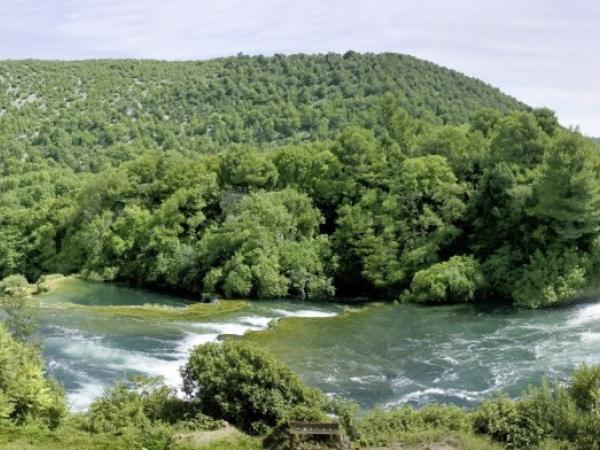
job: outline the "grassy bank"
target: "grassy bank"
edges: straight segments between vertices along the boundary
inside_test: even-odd
[[[178,321],[195,321],[202,320],[215,315],[220,315],[237,311],[246,307],[249,303],[239,300],[221,300],[214,303],[186,302],[185,306],[173,306],[154,303],[150,303],[139,305],[89,305],[74,303],[68,299],[77,296],[77,289],[91,282],[84,281],[76,276],[49,275],[43,277],[35,284],[27,288],[28,294],[39,294],[40,307],[45,310],[60,310],[77,311],[97,315],[112,317],[124,317],[145,320]],[[61,294],[64,290],[65,296],[61,299]],[[52,295],[52,299],[48,300],[48,295]]]
[[[176,307],[154,304],[148,304],[137,306],[103,306],[91,305],[89,306],[70,303],[63,303],[44,305],[42,309],[53,310],[64,310],[79,311],[87,313],[105,316],[124,317],[146,320],[177,321],[195,321],[205,319],[211,316],[234,312],[242,309],[247,306],[247,302],[234,300],[224,300],[217,303],[197,303],[184,307]]]
[[[73,429],[62,428],[53,432],[49,432],[30,427],[25,429],[5,428],[0,428],[0,445],[3,450],[127,450],[140,447],[132,446],[132,442],[125,438],[108,435],[93,435]],[[454,433],[432,431],[428,432],[408,435],[400,441],[383,446],[373,447],[353,447],[367,450],[503,450],[502,446],[495,444],[484,438],[468,434]],[[234,429],[223,435],[210,431],[185,433],[178,436],[175,443],[169,448],[173,450],[261,450],[266,449],[262,444],[260,439],[246,435]]]
[[[0,447],[4,450],[128,450],[144,448],[140,446],[140,442],[128,436],[116,436],[112,434],[93,434],[81,430],[74,426],[62,426],[55,430],[49,430],[33,425],[23,427],[9,426],[0,426]],[[229,426],[222,430],[210,431],[195,431],[175,434],[173,441],[168,448],[174,450],[227,450],[231,449],[242,450],[259,450],[263,448],[259,439],[247,435]]]

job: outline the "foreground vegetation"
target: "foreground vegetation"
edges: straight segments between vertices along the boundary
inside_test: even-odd
[[[502,396],[487,399],[472,411],[454,406],[433,404],[417,410],[410,406],[359,412],[357,405],[340,398],[329,398],[319,391],[306,386],[297,375],[254,344],[237,340],[229,340],[219,344],[205,344],[195,348],[182,371],[185,398],[181,398],[158,378],[133,377],[129,382],[115,385],[94,401],[86,413],[70,414],[58,385],[44,377],[38,350],[28,334],[10,333],[0,325],[0,447],[8,449],[146,449],[155,450],[178,449],[284,449],[287,443],[286,424],[288,420],[311,421],[338,421],[347,439],[354,448],[422,448],[435,444],[462,450],[525,449],[600,450],[599,417],[600,367],[583,367],[575,372],[569,385],[545,382],[538,388],[532,388],[516,401]],[[327,448],[327,441],[317,440],[302,443],[307,448]]]

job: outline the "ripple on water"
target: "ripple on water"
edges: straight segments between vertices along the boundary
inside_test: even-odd
[[[133,373],[140,373],[152,376],[162,376],[167,384],[177,387],[181,386],[180,367],[184,365],[192,349],[198,345],[217,341],[220,335],[242,335],[249,331],[257,331],[267,329],[271,321],[284,317],[333,317],[337,313],[314,309],[289,309],[280,308],[269,310],[267,314],[241,316],[226,322],[208,322],[180,324],[179,338],[174,331],[148,330],[148,334],[128,336],[125,329],[122,336],[117,330],[109,340],[103,335],[91,334],[78,329],[51,323],[44,327],[45,342],[47,353],[53,355],[48,358],[47,366],[50,372],[68,381],[65,386],[72,409],[79,411],[87,408],[93,399],[102,394],[104,387]],[[91,376],[92,372],[103,376],[99,378]],[[130,347],[134,343],[135,350]]]
[[[384,383],[387,381],[387,377],[384,375],[366,375],[364,376],[354,376],[349,378],[351,382],[361,385],[368,385],[376,383]]]
[[[481,391],[473,391],[464,389],[452,388],[444,388],[432,387],[427,389],[418,390],[408,393],[396,400],[386,403],[386,407],[393,407],[408,404],[422,405],[433,401],[433,402],[451,398],[458,399],[468,402],[475,402],[492,391],[489,389]]]
[[[101,323],[101,317],[85,317],[81,312],[75,319],[81,328],[59,316],[47,316],[44,330],[49,371],[62,377],[73,408],[82,409],[108,385],[133,373],[164,376],[170,385],[180,386],[179,367],[184,364],[190,352],[196,345],[215,341],[223,334],[241,334],[268,328],[271,321],[289,317],[306,317],[301,326],[281,327],[281,332],[268,333],[261,342],[300,374],[309,383],[340,395],[348,395],[366,408],[376,403],[392,406],[407,403],[421,405],[432,400],[470,405],[500,389],[517,396],[529,384],[537,384],[543,375],[563,377],[582,362],[598,362],[597,345],[600,340],[600,304],[543,311],[504,311],[483,313],[468,308],[417,308],[412,305],[384,306],[353,315],[351,320],[328,321],[326,326],[310,318],[334,317],[343,307],[301,303],[271,301],[253,303],[244,311],[205,322],[173,324],[154,324],[149,327],[142,322]]]

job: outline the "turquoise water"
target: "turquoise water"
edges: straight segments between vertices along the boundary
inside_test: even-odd
[[[516,396],[529,385],[539,383],[542,376],[565,379],[577,364],[600,362],[600,302],[559,309],[539,311],[519,311],[500,307],[483,310],[468,305],[429,307],[410,305],[385,305],[345,314],[345,307],[337,304],[317,304],[288,301],[261,301],[252,303],[248,309],[193,323],[160,322],[100,316],[83,311],[45,310],[42,315],[42,333],[48,372],[63,382],[73,408],[82,409],[107,386],[132,374],[162,375],[172,386],[180,385],[179,370],[194,345],[216,340],[222,335],[242,335],[250,331],[261,331],[247,336],[270,350],[295,370],[310,384],[330,393],[346,396],[367,407],[379,404],[390,406],[406,403],[420,405],[429,402],[448,402],[470,406],[499,390]],[[186,301],[160,294],[106,284],[75,282],[41,298],[42,303],[65,301],[81,304],[112,305],[155,303],[185,306]],[[281,322],[276,328],[264,332],[271,320],[285,317],[299,317]]]
[[[284,324],[280,330],[252,338],[263,343],[294,369],[300,372],[307,382],[328,392],[333,392],[351,398],[368,407],[378,404],[389,406],[404,404],[422,405],[429,402],[450,402],[468,407],[500,390],[516,396],[532,384],[539,384],[542,377],[563,380],[569,376],[573,368],[583,363],[600,362],[600,304],[590,304],[565,309],[541,311],[518,311],[505,308],[496,308],[483,311],[469,306],[447,306],[427,308],[413,305],[388,305],[362,313],[329,320]]]
[[[248,331],[266,329],[271,320],[284,317],[322,317],[333,316],[341,312],[342,307],[338,305],[309,305],[299,302],[269,301],[252,303],[244,310],[218,315],[200,322],[181,322],[145,320],[122,317],[108,317],[80,310],[58,309],[42,309],[41,320],[41,332],[48,372],[63,383],[73,409],[78,410],[85,409],[93,399],[102,393],[105,387],[135,374],[145,374],[151,376],[163,376],[168,383],[174,386],[180,386],[179,369],[185,362],[194,345],[217,340],[223,335],[242,335]],[[88,283],[75,280],[63,283],[55,292],[40,297],[41,306],[64,302],[86,305],[119,305],[163,304],[171,306],[186,306],[190,302],[162,294],[108,284]]]

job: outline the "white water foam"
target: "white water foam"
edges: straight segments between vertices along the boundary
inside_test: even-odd
[[[394,388],[401,388],[407,386],[411,386],[409,385],[414,384],[416,383],[412,380],[408,378],[398,375],[393,381],[392,379],[391,386]]]
[[[315,310],[303,310],[293,311],[281,309],[272,311],[273,316],[246,316],[240,317],[231,322],[186,324],[187,330],[191,328],[199,331],[186,333],[177,343],[173,353],[153,355],[144,352],[120,349],[105,344],[101,336],[86,335],[78,330],[53,325],[56,335],[48,338],[47,343],[57,339],[61,344],[56,346],[62,354],[73,360],[79,360],[119,371],[133,371],[152,376],[162,376],[167,384],[178,388],[181,384],[180,369],[186,362],[190,352],[198,345],[216,341],[223,334],[242,335],[249,331],[257,331],[267,329],[270,322],[282,317],[301,317],[314,318],[335,316],[337,313]],[[85,410],[95,398],[102,394],[104,386],[102,382],[90,377],[83,371],[76,375],[79,380],[77,388],[68,394],[69,401],[73,410],[80,411]],[[154,339],[148,336],[141,339]],[[168,342],[158,339],[161,343]]]
[[[67,394],[67,398],[70,406],[73,411],[80,412],[85,411],[95,399],[103,394],[105,386],[99,381],[90,379],[90,382],[81,383],[79,388]]]
[[[338,314],[334,312],[323,311],[319,310],[299,310],[293,311],[287,310],[277,309],[272,311],[283,317],[288,317],[311,318],[322,318],[333,317]]]
[[[255,331],[260,330],[266,328],[266,327],[251,325],[240,323],[208,323],[206,324],[201,324],[195,325],[199,328],[210,331],[215,332],[220,335],[224,334],[235,335],[242,335],[249,331]]]
[[[580,340],[585,343],[595,343],[600,342],[600,333],[596,332],[585,332],[580,335]]]
[[[429,397],[436,396],[443,396],[454,397],[468,401],[475,401],[487,394],[489,390],[479,392],[460,389],[456,389],[450,388],[446,389],[438,388],[428,388],[426,389],[418,390],[404,395],[399,399],[385,404],[386,407],[393,407],[405,404],[409,402],[415,402],[420,403],[424,400],[428,400]]]
[[[383,383],[388,379],[383,375],[365,375],[367,376],[355,377],[350,377],[350,381],[361,385],[368,384],[379,383]]]
[[[579,326],[590,323],[600,321],[600,303],[588,306],[579,309],[566,323],[571,326]]]
[[[189,333],[177,346],[177,353],[184,356],[186,358],[189,353],[197,346],[203,344],[211,342],[215,342],[218,338],[220,334],[216,333],[199,334]]]
[[[129,370],[138,372],[153,376],[164,376],[166,384],[176,386],[180,383],[179,370],[181,363],[181,359],[163,359],[140,352],[119,349],[107,346],[100,342],[92,341],[86,341],[82,342],[67,344],[62,348],[62,353],[73,358],[100,364],[111,369],[125,372]]]
[[[47,363],[47,367],[52,370],[59,370],[63,372],[68,373],[75,379],[78,386],[75,390],[70,390],[67,394],[68,403],[73,411],[79,412],[87,409],[94,399],[103,394],[104,386],[102,382],[89,376],[85,371],[76,369],[69,364],[53,358],[48,358]]]
[[[241,317],[238,322],[246,324],[259,328],[264,329],[268,328],[269,324],[275,318],[269,317],[250,316],[248,317]]]
[[[102,338],[100,336],[92,335],[88,335],[84,334],[81,330],[70,328],[59,325],[50,325],[45,328],[53,330],[55,335],[51,339],[61,339],[67,338],[70,340],[82,341],[93,340],[98,340]]]

